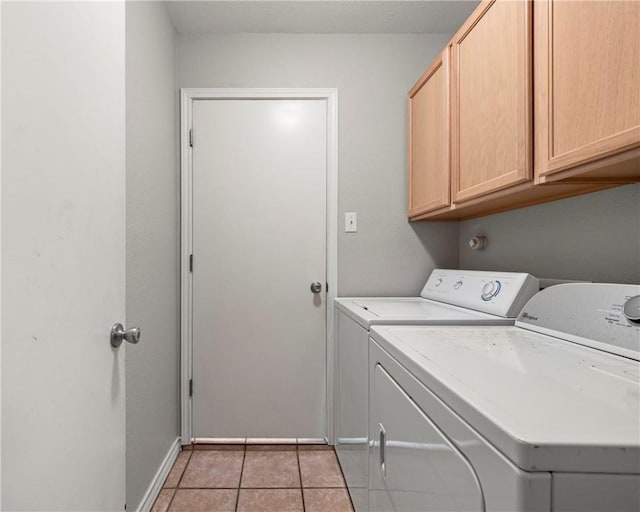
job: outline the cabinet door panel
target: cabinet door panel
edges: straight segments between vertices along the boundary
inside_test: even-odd
[[[452,146],[453,200],[458,203],[529,180],[531,176],[530,111],[531,106],[530,35],[530,4],[523,0],[516,1],[499,0],[483,2],[467,21],[452,41]]]
[[[540,176],[592,161],[640,145],[640,1],[542,1],[536,3],[535,23],[537,56],[536,61],[536,125],[541,130],[538,142],[536,170]]]
[[[444,51],[409,93],[409,217],[450,205],[449,129],[448,72],[448,50]]]

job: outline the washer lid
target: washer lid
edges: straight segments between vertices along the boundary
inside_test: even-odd
[[[385,324],[390,325],[472,325],[480,324],[491,325],[511,325],[515,322],[513,318],[505,318],[433,301],[418,297],[412,298],[388,298],[341,298],[335,299],[337,307],[351,317],[361,325],[367,328],[371,325]]]
[[[420,327],[383,326],[372,328],[371,337],[385,349],[481,434],[521,468],[530,471],[571,471],[640,473],[640,363],[635,361],[514,327]]]

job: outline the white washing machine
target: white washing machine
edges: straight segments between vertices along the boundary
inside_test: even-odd
[[[383,512],[472,511],[567,511],[638,512],[640,504],[640,285],[564,284],[542,290],[525,305],[514,326],[439,327],[423,326],[384,326],[371,329],[370,362],[370,510]]]
[[[539,281],[528,274],[435,269],[427,280],[420,297],[398,298],[336,298],[336,324],[337,352],[336,356],[335,435],[336,449],[356,511],[363,512],[368,509],[368,400],[369,396],[368,357],[369,329],[374,325],[512,325],[520,310],[530,297],[539,290]]]

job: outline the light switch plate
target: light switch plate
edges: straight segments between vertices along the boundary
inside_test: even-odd
[[[352,233],[357,232],[357,212],[345,212],[345,233]]]

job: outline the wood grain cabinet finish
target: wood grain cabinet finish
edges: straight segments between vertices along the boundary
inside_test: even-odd
[[[409,173],[408,177],[409,193],[408,215],[410,219],[422,214],[446,207],[450,204],[449,153],[448,48],[439,56],[408,93],[409,127]]]
[[[640,12],[640,2],[635,0],[619,1],[578,1],[536,0],[534,9],[535,83],[535,165],[536,177],[541,182],[567,178],[587,180],[637,180],[640,176]]]
[[[586,193],[640,180],[640,0],[483,0],[450,42],[446,53],[438,59],[410,92],[410,220],[453,220],[475,217]],[[449,96],[441,92],[443,105],[449,108],[449,158],[435,148],[448,147],[441,128],[447,125],[438,106],[433,103],[442,84],[447,82],[448,72]],[[419,119],[429,108],[428,118]]]
[[[452,108],[451,133],[453,202],[459,203],[532,180],[531,129],[532,89],[531,58],[531,3],[525,0],[491,0],[482,2],[451,41],[451,88]]]

